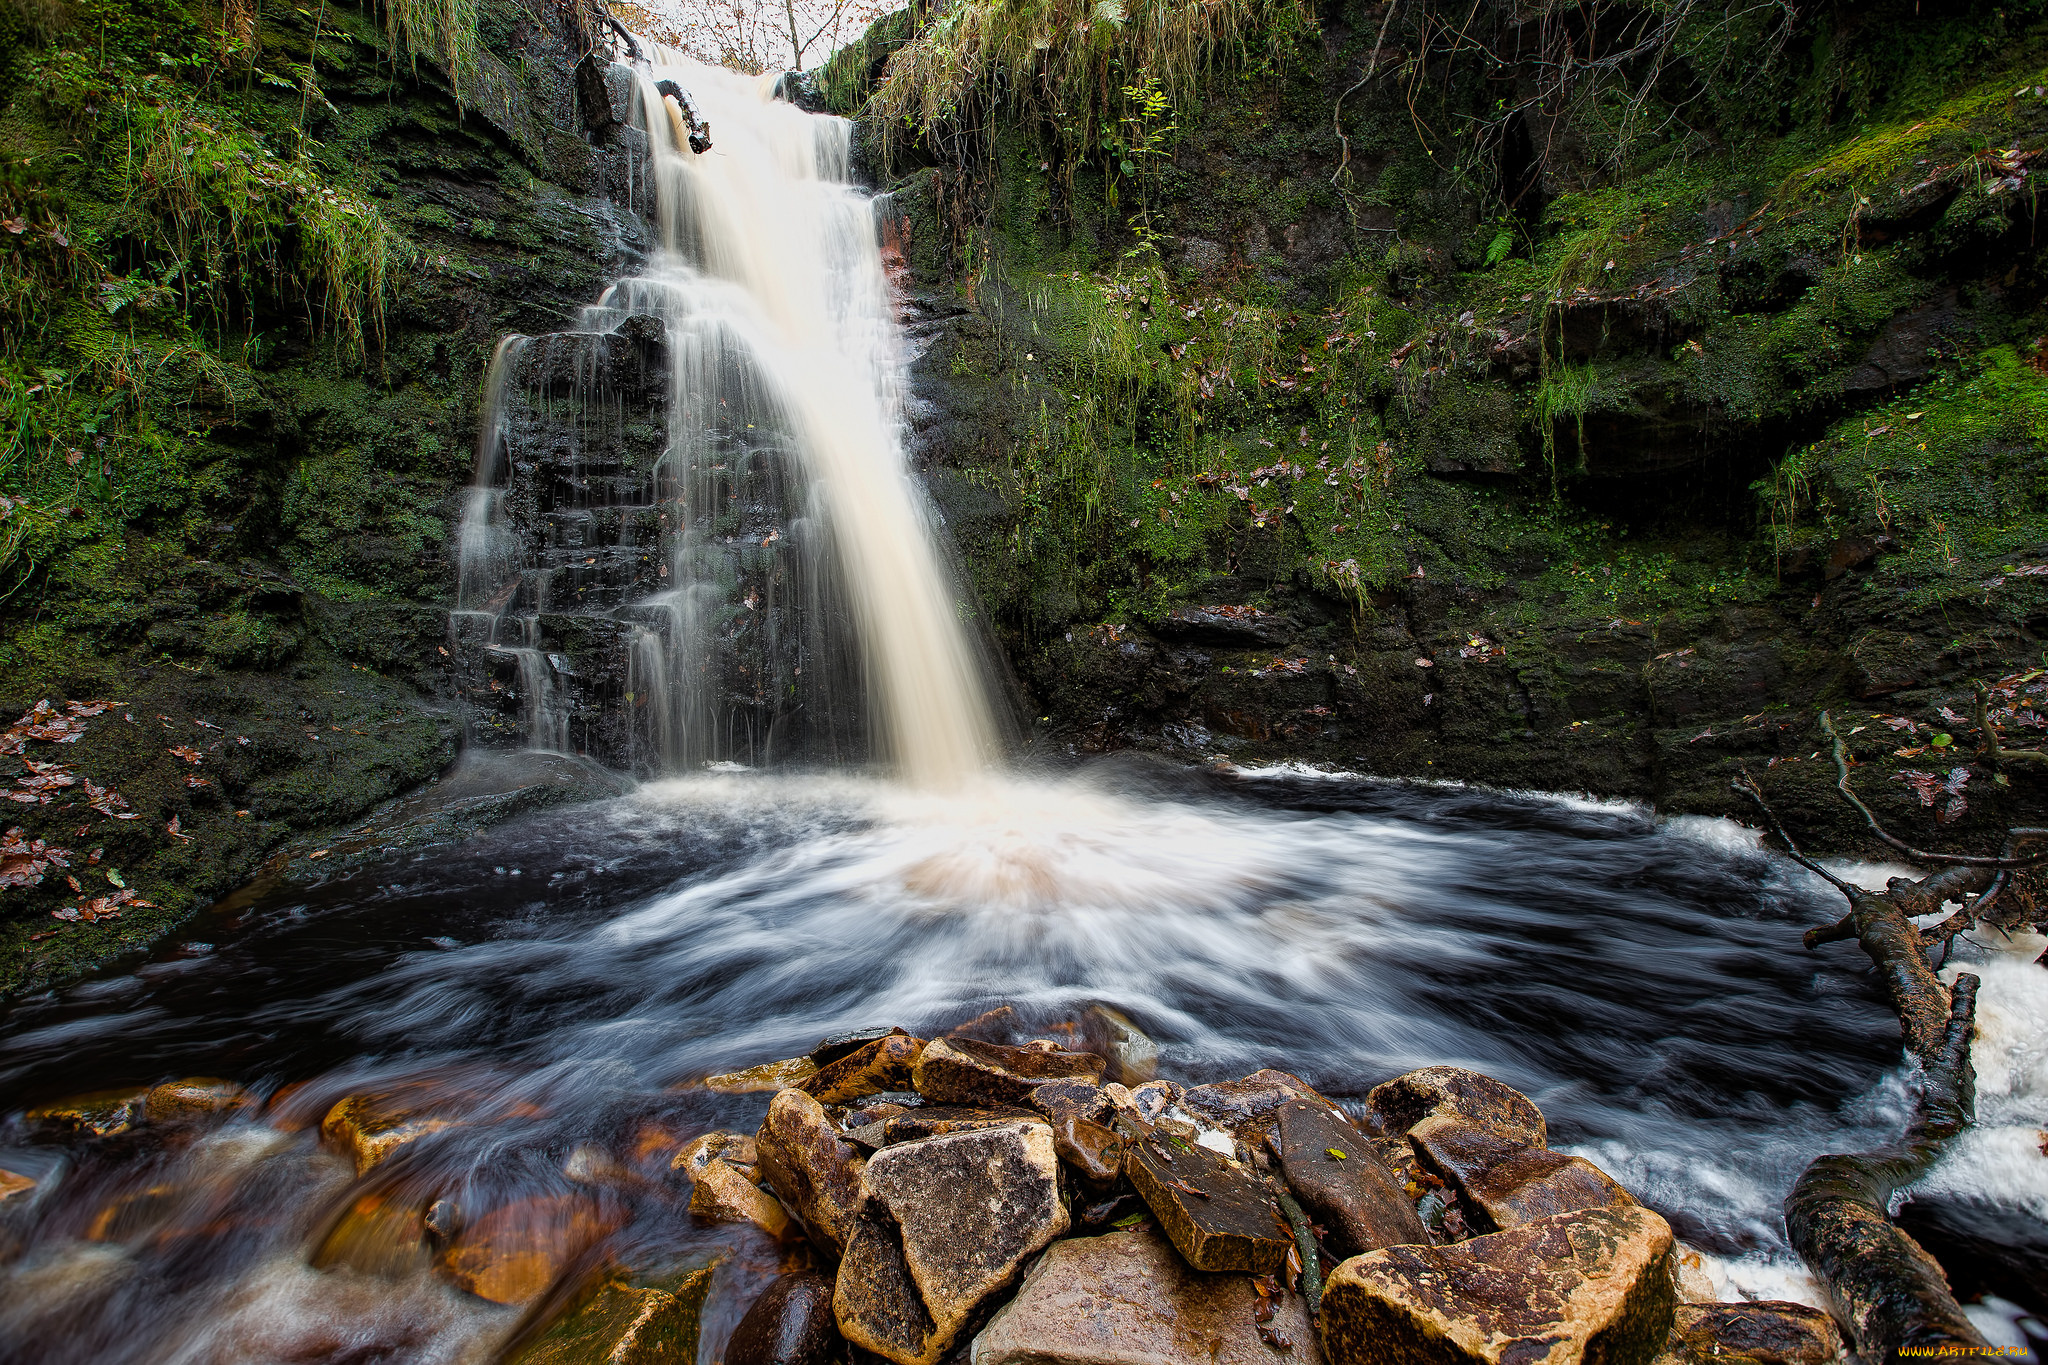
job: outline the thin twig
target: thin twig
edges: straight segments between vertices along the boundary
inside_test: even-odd
[[[1731,784],[1738,790],[1743,790],[1755,800],[1792,858],[1803,866],[1825,879],[1853,903],[1860,895],[1867,894],[1857,887],[1845,881],[1804,855],[1767,802],[1754,778],[1744,765],[1741,780]],[[1854,937],[1852,929],[1842,937]]]

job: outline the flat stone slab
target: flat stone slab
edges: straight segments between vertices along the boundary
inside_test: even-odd
[[[1050,1127],[1038,1121],[1019,1121],[1005,1126],[953,1133],[884,1148],[869,1160],[861,1177],[862,1198],[835,1282],[833,1306],[840,1332],[849,1340],[900,1365],[936,1365],[990,1297],[1016,1281],[1025,1261],[1067,1230],[1070,1217],[1060,1197],[1059,1169]]]
[[[1567,1214],[1442,1247],[1394,1246],[1345,1261],[1327,1279],[1319,1323],[1325,1354],[1337,1365],[1650,1365],[1664,1349],[1674,1320],[1673,1238],[1667,1223],[1655,1213],[1638,1206]]]
[[[1658,1365],[1784,1365],[1831,1365],[1841,1357],[1843,1339],[1830,1315],[1802,1304],[1774,1301],[1741,1303],[1702,1303],[1678,1305],[1668,1353],[1659,1358]]]
[[[1361,1133],[1320,1106],[1296,1099],[1279,1107],[1272,1144],[1278,1148],[1283,1175],[1312,1221],[1326,1228],[1326,1241],[1332,1252],[1345,1258],[1397,1244],[1427,1244],[1432,1240],[1400,1182]]]
[[[1154,1134],[1131,1142],[1124,1150],[1124,1171],[1181,1254],[1195,1269],[1210,1272],[1273,1273],[1280,1268],[1294,1242],[1269,1185],[1208,1148]]]
[[[1039,1085],[1051,1081],[1082,1081],[1100,1084],[1107,1060],[1096,1054],[1065,1051],[1050,1043],[1010,1046],[961,1037],[933,1039],[918,1056],[913,1077],[916,1090],[930,1101],[965,1104],[1024,1104]]]
[[[1156,1229],[1136,1229],[1057,1242],[1047,1251],[1015,1297],[973,1341],[971,1365],[1318,1365],[1322,1357],[1302,1298],[1286,1294],[1265,1326],[1284,1347],[1263,1340],[1255,1317],[1260,1299],[1247,1276],[1194,1272]]]
[[[1636,1202],[1619,1184],[1588,1160],[1526,1144],[1496,1129],[1449,1114],[1439,1114],[1416,1125],[1408,1135],[1423,1163],[1458,1190],[1487,1223],[1484,1232],[1505,1230],[1555,1215],[1591,1208],[1622,1207]]]
[[[880,1093],[901,1090],[911,1085],[913,1066],[925,1045],[924,1040],[892,1033],[858,1047],[819,1067],[815,1073],[797,1082],[796,1086],[826,1104],[843,1104]]]

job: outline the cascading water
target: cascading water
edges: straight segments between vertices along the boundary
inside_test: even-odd
[[[934,546],[932,517],[902,453],[898,332],[880,257],[874,202],[850,184],[850,125],[771,99],[768,87],[649,45],[652,62],[633,73],[633,122],[645,134],[659,243],[645,270],[610,287],[569,334],[502,342],[488,374],[476,474],[459,537],[458,633],[514,658],[529,745],[583,748],[559,698],[579,654],[555,637],[591,636],[620,660],[630,741],[616,757],[656,771],[795,756],[845,762],[869,749],[917,784],[960,782],[994,756],[995,729],[956,597]],[[636,469],[610,404],[624,388],[612,376],[636,362],[661,368],[664,434],[658,456]],[[719,138],[707,153],[694,152],[671,83],[686,89]],[[557,443],[574,427],[572,456],[551,463],[522,448],[531,434]],[[566,390],[567,411],[547,409]]]

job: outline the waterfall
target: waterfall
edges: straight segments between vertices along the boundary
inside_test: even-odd
[[[770,98],[771,84],[698,64],[646,42],[650,63],[632,72],[632,123],[644,135],[656,241],[640,273],[616,281],[564,334],[505,338],[490,365],[476,468],[459,535],[457,631],[488,654],[512,654],[526,743],[561,746],[605,729],[589,719],[589,701],[605,684],[565,685],[556,673],[585,670],[580,648],[610,650],[617,680],[602,701],[624,728],[618,760],[656,771],[796,756],[839,763],[871,752],[916,785],[944,785],[978,771],[998,750],[989,703],[955,590],[936,546],[935,516],[905,457],[901,403],[902,344],[882,260],[875,202],[850,182],[851,125]],[[658,453],[636,464],[634,404],[658,402],[665,427]],[[708,152],[692,150],[677,85],[717,135]]]

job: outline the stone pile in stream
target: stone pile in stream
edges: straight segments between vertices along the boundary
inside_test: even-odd
[[[1816,1365],[1842,1357],[1840,1337],[1827,1315],[1794,1303],[1719,1304],[1662,1219],[1587,1160],[1548,1150],[1543,1115],[1527,1097],[1483,1075],[1446,1067],[1409,1072],[1374,1089],[1357,1118],[1282,1070],[1193,1087],[1131,1075],[1120,1056],[1071,1049],[1061,1039],[991,1042],[968,1032],[924,1041],[897,1031],[829,1040],[811,1055],[708,1080],[713,1089],[779,1088],[746,1153],[826,1268],[787,1275],[747,1313],[725,1354],[725,1365],[812,1365],[867,1353],[898,1365],[1278,1365],[1549,1365],[1713,1361]]]
[[[1843,1358],[1830,1317],[1793,1303],[1723,1304],[1667,1223],[1587,1160],[1548,1149],[1544,1116],[1528,1098],[1489,1077],[1451,1067],[1428,1067],[1384,1082],[1352,1113],[1284,1070],[1192,1087],[1154,1078],[1151,1044],[1108,1010],[1061,1038],[1034,1037],[1005,1009],[929,1041],[892,1028],[825,1040],[811,1054],[701,1081],[712,1092],[773,1092],[757,1133],[706,1132],[652,1156],[694,1219],[755,1226],[777,1242],[781,1273],[733,1329],[721,1365],[1564,1365],[1820,1365]],[[497,1304],[531,1306],[502,1359],[511,1365],[693,1365],[713,1272],[702,1264],[660,1278],[586,1269],[624,1217],[602,1202],[526,1198],[475,1215],[364,1179],[403,1148],[462,1124],[382,1096],[354,1095],[309,1110],[324,1147],[354,1163],[358,1195],[312,1250],[313,1266],[391,1274],[432,1263],[461,1290]],[[101,1138],[134,1127],[255,1115],[258,1101],[228,1081],[194,1080],[29,1112],[27,1120]],[[563,1171],[572,1182],[626,1180],[619,1153],[579,1145]],[[33,1197],[33,1182],[0,1170],[0,1205]],[[290,1123],[293,1103],[285,1091],[269,1100],[270,1121]]]

